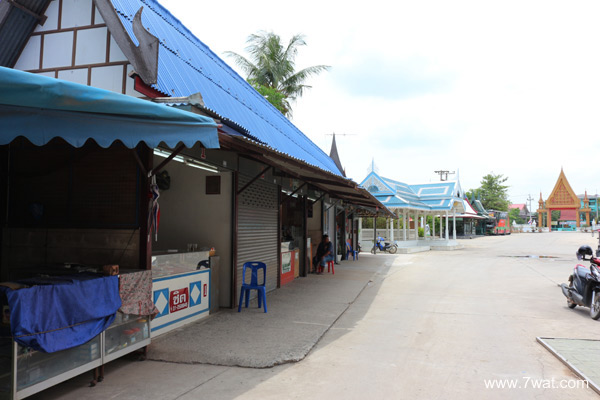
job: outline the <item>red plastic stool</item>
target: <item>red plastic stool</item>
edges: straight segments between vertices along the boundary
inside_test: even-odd
[[[334,267],[334,261],[328,261],[327,264],[327,270],[329,274],[330,270],[331,269],[332,274],[335,274]]]

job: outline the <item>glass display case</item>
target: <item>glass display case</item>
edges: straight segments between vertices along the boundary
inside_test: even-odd
[[[117,313],[117,317],[111,326],[104,332],[103,355],[103,361],[108,362],[118,358],[126,354],[141,348],[150,344],[150,332],[149,317],[142,317],[135,315],[128,315]]]
[[[0,399],[22,399],[39,392],[47,388],[100,366],[106,363],[150,344],[150,334],[149,317],[143,317],[118,313],[116,319],[107,329],[88,342],[74,348],[52,353],[46,353],[22,346],[10,339],[10,329],[4,326],[0,328]]]

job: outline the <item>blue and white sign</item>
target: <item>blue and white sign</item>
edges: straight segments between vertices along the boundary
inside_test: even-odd
[[[154,337],[180,327],[208,316],[210,308],[210,268],[198,271],[168,276],[161,277],[153,279],[153,296],[154,302],[160,313],[151,321],[151,328],[152,336]],[[186,297],[185,302],[181,301],[182,292]],[[177,310],[177,312],[170,312],[170,310]]]

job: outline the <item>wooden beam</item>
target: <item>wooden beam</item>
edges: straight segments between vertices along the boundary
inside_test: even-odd
[[[267,171],[273,167],[269,165],[264,169],[262,171],[252,179],[243,187],[237,191],[237,195],[239,195],[245,190],[252,184],[257,180]]]
[[[182,151],[185,146],[186,145],[182,144],[174,150],[168,157],[155,168],[151,169],[148,173],[148,177],[150,177],[154,176],[158,172],[175,157]]]
[[[282,204],[292,197],[292,196],[303,188],[307,183],[305,181],[304,183],[289,195],[284,198],[280,203],[281,204]]]

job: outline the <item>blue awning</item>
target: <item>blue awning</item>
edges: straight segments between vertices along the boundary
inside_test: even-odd
[[[81,147],[88,139],[92,139],[100,146],[106,148],[116,141],[120,141],[129,148],[135,148],[141,141],[151,148],[157,147],[162,142],[174,149],[180,142],[189,148],[200,142],[205,148],[219,148],[217,124],[210,118],[132,97],[96,88],[12,69],[0,67],[0,145],[8,144],[17,137],[23,136],[36,145],[44,145],[54,138],[58,137],[62,138],[74,147]]]

